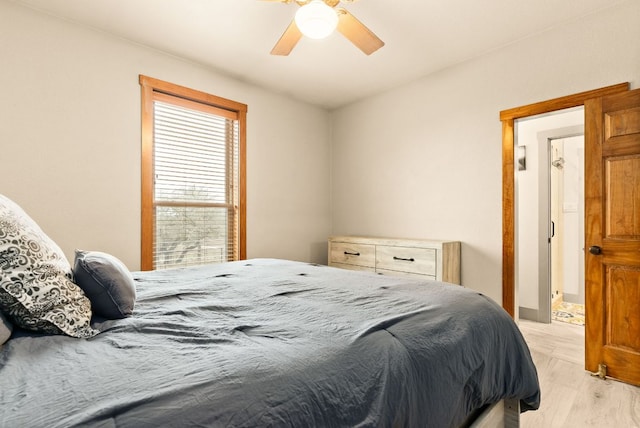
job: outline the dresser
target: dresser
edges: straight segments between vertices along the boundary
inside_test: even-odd
[[[352,236],[334,236],[329,238],[328,245],[328,254],[329,266],[353,270],[360,270],[374,272],[381,274],[410,276],[447,282],[455,284],[461,284],[461,265],[460,261],[461,245],[459,241],[420,240],[414,239],[398,239]]]

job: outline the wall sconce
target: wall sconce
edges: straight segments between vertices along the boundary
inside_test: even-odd
[[[522,171],[526,170],[526,146],[518,146],[517,149],[517,155],[518,171]]]

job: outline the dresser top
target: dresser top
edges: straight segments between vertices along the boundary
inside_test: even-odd
[[[459,244],[459,241],[432,240],[424,239],[414,239],[392,238],[365,236],[341,235],[336,235],[329,238],[329,242],[336,242],[355,243],[375,245],[400,246],[420,247],[427,248],[440,247],[449,244]]]

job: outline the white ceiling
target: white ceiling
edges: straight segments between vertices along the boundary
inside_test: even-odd
[[[293,17],[298,7],[295,3],[287,4],[256,0],[11,0],[41,11],[116,35],[207,66],[228,75],[329,109],[338,107],[448,67],[618,3],[626,0],[365,0],[342,3],[346,8],[381,38],[387,45],[370,56],[365,55],[338,33],[320,41],[303,38],[288,57],[271,56],[269,52]]]

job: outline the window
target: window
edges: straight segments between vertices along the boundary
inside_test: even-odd
[[[224,262],[246,258],[245,223],[246,219],[245,188],[246,105],[140,75],[142,93],[142,198],[141,269],[146,270]]]

